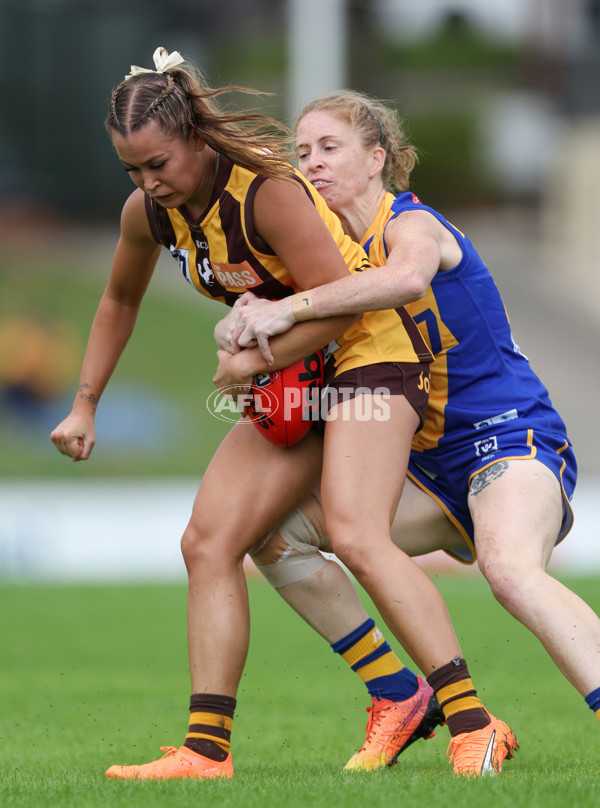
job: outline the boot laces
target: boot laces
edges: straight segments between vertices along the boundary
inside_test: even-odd
[[[161,746],[159,750],[165,752],[165,754],[160,758],[163,759],[178,752],[178,748],[171,746]]]
[[[381,726],[385,717],[384,712],[386,708],[383,701],[374,701],[374,704],[365,708],[369,715],[366,731],[366,737],[362,749],[375,740],[385,736],[385,732]]]

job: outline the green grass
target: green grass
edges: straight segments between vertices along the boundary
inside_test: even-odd
[[[44,808],[102,806],[249,806],[404,806],[461,804],[470,806],[570,808],[598,804],[600,726],[583,701],[557,671],[537,642],[495,603],[481,578],[436,578],[447,599],[473,678],[487,706],[512,724],[522,748],[499,778],[470,781],[454,777],[446,760],[447,730],[443,727],[432,740],[415,744],[393,771],[345,777],[339,769],[363,738],[367,697],[360,682],[319,638],[286,607],[263,581],[249,578],[253,621],[250,654],[240,689],[233,738],[236,777],[230,782],[123,783],[106,781],[103,772],[109,764],[144,761],[159,755],[159,745],[180,745],[187,722],[188,684],[185,627],[186,591],[183,585],[55,586],[0,585],[0,608],[2,615],[0,805]],[[600,589],[595,579],[576,579],[569,582],[597,611],[600,606]]]

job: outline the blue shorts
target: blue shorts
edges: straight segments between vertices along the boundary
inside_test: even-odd
[[[436,501],[464,538],[468,547],[445,550],[448,554],[465,563],[473,563],[476,558],[473,524],[468,505],[468,492],[473,476],[498,461],[517,458],[535,459],[547,466],[555,475],[560,483],[564,501],[564,518],[556,544],[566,536],[573,524],[573,514],[570,502],[574,491],[577,474],[576,460],[571,444],[562,436],[556,437],[532,428],[515,429],[513,420],[503,429],[497,425],[477,432],[477,440],[464,440],[458,443],[420,452],[411,452],[408,469],[408,477]]]

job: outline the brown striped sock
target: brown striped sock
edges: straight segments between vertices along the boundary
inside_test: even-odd
[[[229,753],[232,722],[236,705],[236,699],[227,696],[203,694],[192,694],[190,701],[190,712],[189,727],[184,744],[188,748],[204,756],[217,761],[224,761]]]
[[[489,715],[478,696],[471,679],[465,660],[457,657],[449,663],[439,668],[427,677],[427,681],[434,690],[445,716],[448,727],[452,736],[481,729],[490,723]]]

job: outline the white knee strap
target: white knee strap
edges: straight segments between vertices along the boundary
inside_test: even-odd
[[[258,566],[257,568],[274,588],[279,588],[287,584],[295,583],[313,575],[327,565],[327,561],[318,550],[314,550],[314,554],[310,555],[291,555],[283,556],[279,561],[274,564],[265,566]]]
[[[314,574],[328,564],[318,549],[320,537],[312,524],[300,509],[297,509],[278,526],[277,530],[287,546],[275,563],[263,566],[256,566],[274,588],[278,588],[287,584],[297,582]],[[260,549],[264,548],[265,542]]]

